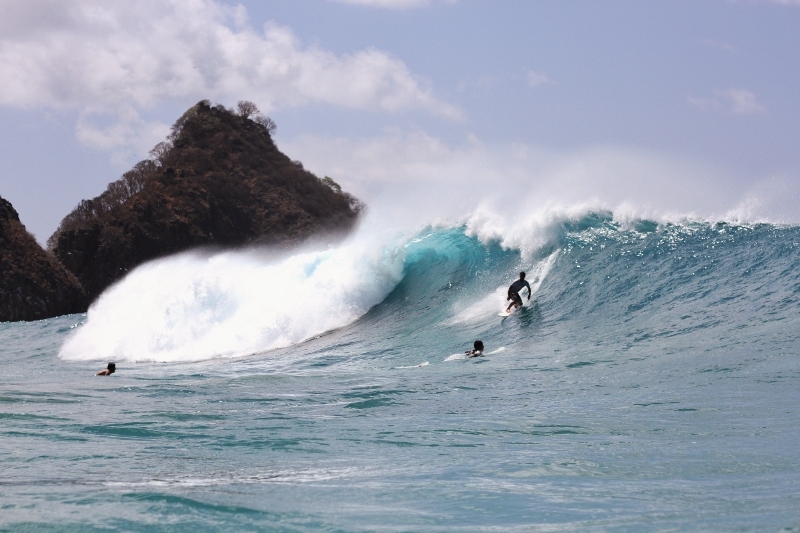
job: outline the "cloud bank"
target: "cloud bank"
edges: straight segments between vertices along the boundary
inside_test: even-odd
[[[260,32],[250,26],[244,7],[231,7],[209,0],[143,0],[135,3],[107,2],[100,0],[44,0],[32,3],[26,0],[5,0],[0,11],[0,105],[22,108],[45,108],[78,111],[83,117],[78,126],[78,137],[101,146],[132,141],[133,129],[158,130],[158,125],[138,125],[140,112],[171,101],[190,102],[205,98],[221,101],[253,100],[266,112],[279,108],[317,104],[389,113],[415,110],[449,118],[459,118],[460,110],[436,98],[428,87],[400,60],[380,50],[370,48],[339,56],[318,46],[304,46],[289,28],[268,22]],[[108,114],[114,115],[116,124],[105,128],[96,127],[96,114],[106,119]]]

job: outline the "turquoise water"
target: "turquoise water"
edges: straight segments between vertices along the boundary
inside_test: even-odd
[[[466,235],[464,228],[426,229],[412,239],[378,247],[370,241],[344,255],[330,249],[300,257],[199,257],[168,260],[119,287],[88,313],[31,323],[0,324],[0,530],[19,531],[800,531],[800,275],[800,228],[768,225],[619,223],[603,212],[554,225],[547,241],[524,252]],[[506,319],[495,316],[504,304],[503,290],[523,267],[536,292],[526,308]],[[258,286],[265,271],[274,279],[295,280],[287,298],[307,294],[327,312],[306,319],[272,285]],[[487,355],[469,360],[460,356],[478,337],[485,342]],[[93,376],[109,360],[117,361],[117,373],[108,379]],[[153,279],[171,281],[148,296]]]

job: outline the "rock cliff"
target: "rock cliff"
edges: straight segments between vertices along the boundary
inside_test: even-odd
[[[82,201],[62,222],[47,244],[57,257],[80,281],[91,301],[110,285],[142,262],[198,246],[220,245],[225,246],[262,243],[288,247],[321,232],[345,232],[353,226],[362,207],[360,202],[345,192],[329,178],[320,179],[279,151],[272,140],[273,123],[248,102],[240,102],[238,112],[202,101],[186,112],[174,125],[170,137],[150,151],[152,158],[138,163],[97,198]]]
[[[86,296],[78,280],[51,255],[41,248],[32,235],[26,230],[13,206],[6,199],[0,198],[0,321],[22,321],[37,320],[82,311],[86,305]]]

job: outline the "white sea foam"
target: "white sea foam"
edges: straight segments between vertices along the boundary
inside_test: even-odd
[[[419,368],[427,366],[429,366],[430,363],[427,361],[424,362],[416,365],[406,366],[401,366],[395,367],[398,369],[406,369]]]
[[[273,483],[301,483],[325,481],[345,477],[352,473],[350,469],[308,469],[295,471],[290,470],[280,471],[265,471],[252,473],[234,472],[221,474],[217,477],[167,477],[135,481],[102,481],[100,485],[114,489],[129,489],[174,487],[183,488],[190,488]]]
[[[800,218],[797,199],[800,195],[800,178],[795,174],[759,176],[741,174],[734,169],[719,167],[706,160],[689,158],[659,150],[610,145],[586,146],[572,150],[521,143],[505,144],[487,143],[472,134],[464,142],[450,141],[419,132],[405,134],[394,129],[374,138],[358,140],[342,138],[304,136],[282,146],[318,174],[334,173],[343,185],[388,220],[403,221],[407,224],[426,223],[462,216],[466,206],[484,205],[525,226],[528,219],[588,206],[618,212],[634,205],[636,214],[650,219],[685,215],[692,219],[710,219],[741,222],[799,222]]]
[[[384,298],[401,279],[404,259],[403,247],[364,237],[324,250],[301,252],[279,259],[254,251],[227,252],[208,255],[187,253],[142,265],[102,295],[89,311],[87,321],[64,343],[59,356],[69,360],[108,360],[173,362],[202,360],[220,357],[235,357],[287,346],[352,322]]]

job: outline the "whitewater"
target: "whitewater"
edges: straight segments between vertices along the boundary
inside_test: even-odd
[[[346,241],[309,243],[298,250],[198,250],[144,264],[107,290],[86,313],[30,323],[0,323],[0,529],[12,531],[219,531],[800,531],[800,318],[800,226],[722,216],[654,215],[583,205],[540,210],[516,220],[483,206],[458,219],[429,221],[399,229],[369,219]],[[533,289],[521,311],[501,319],[507,287],[524,269]],[[477,338],[487,346],[483,357],[463,356]],[[118,371],[108,379],[93,376],[111,360]]]

